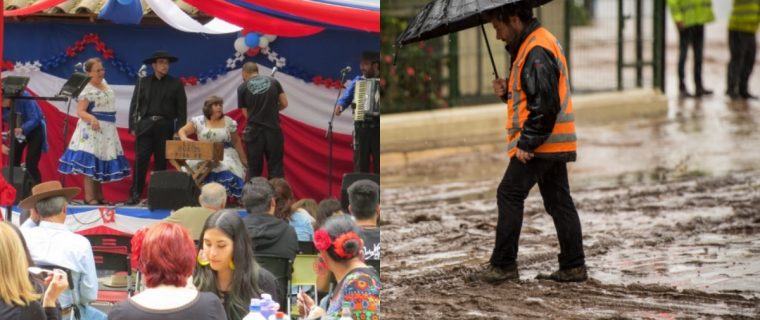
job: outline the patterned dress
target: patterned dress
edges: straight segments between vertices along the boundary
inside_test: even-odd
[[[191,118],[191,122],[194,127],[199,141],[205,141],[220,142],[224,143],[224,158],[203,181],[207,182],[216,182],[225,186],[228,196],[239,198],[241,194],[245,181],[245,169],[239,156],[232,143],[232,135],[237,134],[237,122],[228,116],[224,116],[224,127],[220,128],[211,128],[207,127],[207,119],[202,115]],[[186,162],[192,167],[198,166],[201,162],[190,160]]]
[[[380,293],[381,287],[380,280],[372,267],[358,268],[349,272],[336,287],[334,293],[330,299],[326,313],[327,319],[337,319],[341,317],[341,310],[344,302],[348,302],[351,307],[352,318],[356,320],[378,320],[380,312]]]
[[[105,90],[101,90],[88,83],[79,96],[78,100],[86,100],[90,102],[87,111],[96,117],[100,125],[100,131],[93,130],[90,124],[85,121],[79,120],[69,143],[68,148],[60,158],[58,172],[65,174],[79,174],[87,176],[97,181],[104,182],[118,181],[130,175],[130,168],[124,154],[115,123],[116,109],[114,92],[103,79]]]

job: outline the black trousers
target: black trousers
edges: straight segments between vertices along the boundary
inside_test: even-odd
[[[270,179],[279,177],[284,179],[284,169],[283,165],[284,151],[284,140],[282,130],[262,130],[251,136],[251,140],[246,142],[248,164],[249,168],[248,173],[249,179],[255,177],[262,175],[264,159],[266,160],[268,171],[268,178]]]
[[[380,173],[380,119],[376,118],[364,121],[359,121],[355,122],[354,141],[354,172],[370,173],[370,163],[373,163],[373,171],[376,175]]]
[[[749,79],[753,69],[754,65],[757,45],[754,33],[735,31],[729,31],[729,39],[730,61],[728,65],[727,82],[727,93],[737,95],[745,95],[749,94],[748,85]]]
[[[498,220],[496,230],[496,240],[490,263],[498,267],[510,267],[516,265],[519,239],[523,220],[524,202],[528,195],[531,188],[537,183],[543,199],[546,211],[553,219],[559,242],[560,248],[559,261],[560,269],[566,269],[580,266],[585,264],[582,237],[581,224],[570,193],[566,163],[535,158],[524,164],[513,157],[510,162],[497,191]]]
[[[39,164],[41,156],[43,142],[45,137],[44,136],[42,127],[41,126],[28,133],[24,142],[19,142],[14,136],[13,140],[15,144],[15,151],[14,160],[12,166],[20,166],[24,148],[27,148],[27,154],[25,163],[27,171],[29,172],[34,181],[33,186],[41,182],[41,175],[39,169]]]
[[[154,171],[166,170],[166,141],[173,138],[173,126],[169,120],[163,119],[157,121],[144,133],[136,138],[136,170],[134,171],[132,185],[130,190],[131,196],[135,196],[139,197],[143,192],[151,154],[154,158]]]
[[[704,25],[696,25],[679,30],[679,56],[678,65],[679,87],[681,90],[685,90],[685,65],[689,46],[693,47],[694,59],[694,80],[696,89],[703,89],[702,74],[703,51],[704,43]]]

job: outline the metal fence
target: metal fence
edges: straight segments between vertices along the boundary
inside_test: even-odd
[[[557,37],[564,48],[569,61],[572,86],[576,94],[627,89],[635,87],[662,87],[662,78],[664,31],[664,0],[556,0],[537,9],[535,13],[545,27]],[[393,67],[393,40],[406,26],[406,22],[424,6],[425,1],[406,2],[389,0],[383,1],[381,38],[384,63],[382,67],[384,113],[442,108],[499,102],[492,90],[493,71],[481,29],[474,28],[422,43],[408,45],[400,49]],[[500,77],[507,78],[510,58],[501,41],[496,40],[493,28],[487,24],[485,28]]]

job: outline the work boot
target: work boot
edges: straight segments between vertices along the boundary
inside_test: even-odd
[[[713,95],[713,91],[705,88],[703,87],[698,87],[695,95],[698,97],[709,95]]]
[[[586,265],[580,266],[564,270],[561,269],[549,275],[543,274],[538,274],[535,279],[544,280],[550,280],[558,282],[580,282],[588,280]]]
[[[694,96],[687,90],[685,86],[680,86],[679,89],[679,97],[682,98],[689,98]]]
[[[490,265],[487,269],[475,274],[471,274],[468,278],[469,281],[480,281],[488,283],[498,283],[503,282],[509,280],[519,280],[519,275],[516,264],[511,267],[503,268]]]
[[[140,196],[137,194],[132,194],[129,199],[125,204],[128,205],[133,205],[133,206],[141,204],[140,203]]]
[[[748,92],[744,92],[739,94],[741,97],[741,98],[749,100],[757,100],[758,98],[758,97],[753,95]]]

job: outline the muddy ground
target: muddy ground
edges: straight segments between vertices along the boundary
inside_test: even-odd
[[[556,255],[559,250],[551,218],[544,212],[539,193],[533,192],[527,200],[519,254],[520,281],[495,285],[464,282],[465,276],[484,267],[493,247],[496,218],[495,189],[499,180],[442,184],[430,187],[383,188],[383,217],[388,217],[382,230],[383,256],[382,278],[383,282],[384,318],[457,319],[482,318],[546,319],[635,318],[665,319],[690,318],[760,319],[760,171],[715,177],[687,177],[626,187],[592,188],[573,192],[584,230],[584,243],[591,280],[580,284],[561,284],[533,279],[538,272],[548,272],[557,267]]]

